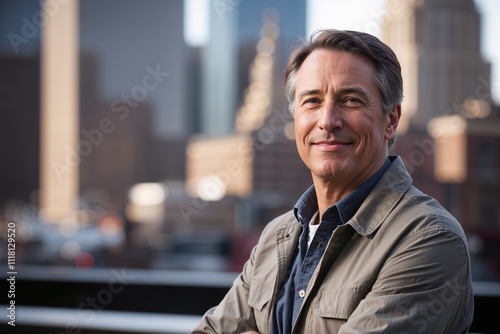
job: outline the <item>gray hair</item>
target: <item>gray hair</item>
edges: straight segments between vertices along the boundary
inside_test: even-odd
[[[369,34],[353,31],[342,31],[330,29],[315,31],[309,41],[299,44],[291,54],[286,68],[285,83],[285,89],[290,111],[293,111],[296,86],[296,76],[298,71],[305,60],[314,50],[319,49],[336,50],[361,55],[369,59],[375,67],[373,82],[380,92],[383,111],[387,115],[393,107],[401,103],[403,98],[403,82],[401,74],[401,68],[398,60],[392,49],[375,37]]]

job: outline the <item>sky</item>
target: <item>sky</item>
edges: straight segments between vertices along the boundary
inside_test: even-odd
[[[382,23],[385,13],[385,7],[388,0],[307,0],[307,34],[319,28],[330,28],[356,30],[367,32],[380,37]],[[474,0],[482,18],[481,37],[482,53],[485,59],[492,64],[492,94],[496,104],[500,103],[500,44],[495,40],[495,36],[500,36],[500,20],[494,16],[500,12],[500,0]],[[202,45],[208,38],[208,9],[213,0],[185,0],[186,11],[185,24],[186,41],[191,45]],[[230,0],[236,4],[240,1],[252,1],[250,0]]]

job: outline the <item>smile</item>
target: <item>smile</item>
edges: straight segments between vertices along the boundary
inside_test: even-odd
[[[313,146],[315,146],[320,150],[326,152],[331,152],[338,151],[344,149],[350,145],[351,144],[346,142],[335,140],[327,140],[323,141],[320,141],[313,144]]]

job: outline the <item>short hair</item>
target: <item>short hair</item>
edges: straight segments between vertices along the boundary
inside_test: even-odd
[[[367,58],[373,63],[375,71],[374,72],[373,82],[380,92],[383,112],[387,114],[396,105],[401,104],[403,97],[403,83],[400,64],[393,50],[377,38],[369,34],[355,31],[345,31],[330,29],[315,31],[311,36],[310,40],[297,45],[297,46],[290,55],[286,69],[285,82],[285,89],[290,111],[293,112],[296,86],[296,76],[298,71],[307,57],[316,49],[335,50],[342,51],[363,56]]]

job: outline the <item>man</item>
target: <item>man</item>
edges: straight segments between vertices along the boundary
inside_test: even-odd
[[[302,195],[293,210],[275,219],[267,225],[243,270],[220,305],[207,312],[193,333],[465,333],[472,322],[473,306],[469,257],[464,234],[458,222],[432,198],[422,193],[411,185],[412,180],[399,157],[389,156],[389,147],[393,141],[401,114],[402,82],[400,64],[391,49],[373,36],[360,32],[324,30],[312,35],[311,41],[298,47],[290,57],[286,73],[286,90],[295,123],[296,143],[300,157],[311,171],[313,186]]]

